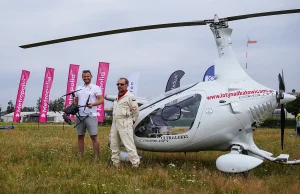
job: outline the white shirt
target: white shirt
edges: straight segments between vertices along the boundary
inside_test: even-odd
[[[100,87],[92,83],[91,82],[88,86],[82,85],[77,87],[76,90],[81,90],[77,92],[75,92],[75,97],[78,97],[78,105],[81,106],[85,106],[88,98],[90,94],[90,97],[88,103],[93,103],[97,101],[97,97],[98,95],[102,95],[102,91]],[[81,107],[79,109],[79,115],[82,116],[90,115],[91,116],[97,116],[97,106],[93,106],[91,109],[87,107]],[[83,109],[85,108],[85,110]]]

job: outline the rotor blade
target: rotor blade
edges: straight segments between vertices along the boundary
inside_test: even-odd
[[[115,34],[130,32],[155,29],[164,28],[178,27],[189,26],[205,25],[208,23],[213,23],[213,20],[202,20],[204,21],[199,20],[201,21],[182,22],[174,23],[160,24],[144,26],[134,27],[121,29],[106,31],[93,33],[69,37],[58,39],[47,41],[30,44],[19,46],[22,48],[29,48],[58,43],[82,39],[108,35]],[[231,21],[249,18],[256,17],[285,14],[298,13],[300,12],[300,9],[294,9],[292,10],[287,10],[275,11],[258,13],[250,14],[235,16],[219,19],[219,21]]]
[[[300,12],[300,9],[294,9],[290,10],[285,10],[277,11],[265,12],[250,14],[234,16],[228,17],[223,19],[226,21],[231,21],[250,18],[257,17],[259,17],[275,15],[287,14],[298,13]],[[220,20],[222,20],[221,18]]]
[[[281,147],[283,151],[284,134],[285,122],[285,117],[284,104],[281,104]]]
[[[167,28],[178,27],[189,26],[206,25],[206,22],[202,21],[193,21],[191,22],[186,22],[172,23],[160,24],[144,26],[134,27],[107,31],[99,32],[88,34],[81,35],[69,37],[58,39],[47,41],[41,42],[25,45],[19,46],[22,48],[28,48],[35,47],[52,44],[70,41],[82,39],[108,35],[123,33],[137,31],[149,30],[163,28]]]
[[[279,90],[285,91],[285,86],[283,78],[279,72],[278,78],[279,82]]]

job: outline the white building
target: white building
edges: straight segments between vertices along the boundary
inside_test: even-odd
[[[21,112],[20,117],[21,117],[20,122],[38,122],[39,112]],[[49,111],[47,114],[47,122],[64,122],[62,115],[63,115],[63,112],[55,112]],[[13,118],[14,112],[12,113],[2,116],[3,122],[12,122],[13,120]]]
[[[275,109],[270,115],[271,116],[279,118],[281,117],[281,109],[279,108]],[[285,118],[295,118],[292,114],[286,111],[286,109],[284,109],[285,114]]]
[[[7,114],[2,116],[3,123],[4,122],[12,122],[13,120],[13,118],[14,112]],[[21,112],[20,117],[21,117],[20,121],[22,122],[24,117],[25,116],[29,114],[36,113],[34,112]]]

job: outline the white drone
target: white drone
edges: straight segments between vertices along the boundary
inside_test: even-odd
[[[151,25],[100,32],[53,40],[20,46],[22,48],[27,48],[99,36],[129,32],[162,28],[204,25],[209,24],[211,30],[215,39],[219,55],[219,57],[215,62],[215,74],[216,80],[208,82],[201,82],[174,89],[161,95],[149,100],[141,99],[137,99],[141,106],[139,105],[140,115],[134,126],[134,138],[136,147],[140,150],[159,152],[187,152],[210,151],[231,151],[219,157],[216,161],[216,166],[220,171],[230,173],[245,173],[261,164],[265,160],[278,163],[291,165],[296,164],[300,164],[300,160],[288,161],[289,155],[285,154],[281,154],[277,157],[272,157],[273,154],[258,148],[253,140],[253,134],[255,130],[280,103],[281,105],[281,145],[283,150],[284,128],[285,123],[284,108],[284,104],[293,101],[295,97],[286,93],[285,90],[283,75],[279,74],[279,90],[268,88],[255,81],[248,76],[241,67],[236,58],[233,52],[231,34],[233,30],[228,27],[228,22],[248,18],[284,14],[300,13],[300,9],[287,10],[250,14],[223,18],[219,18],[215,14],[214,19],[208,20]],[[108,95],[106,99],[111,99]]]

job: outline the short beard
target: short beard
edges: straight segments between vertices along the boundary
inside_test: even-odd
[[[87,85],[91,83],[91,82],[90,80],[89,82],[85,83],[87,82],[84,82],[86,86]]]

